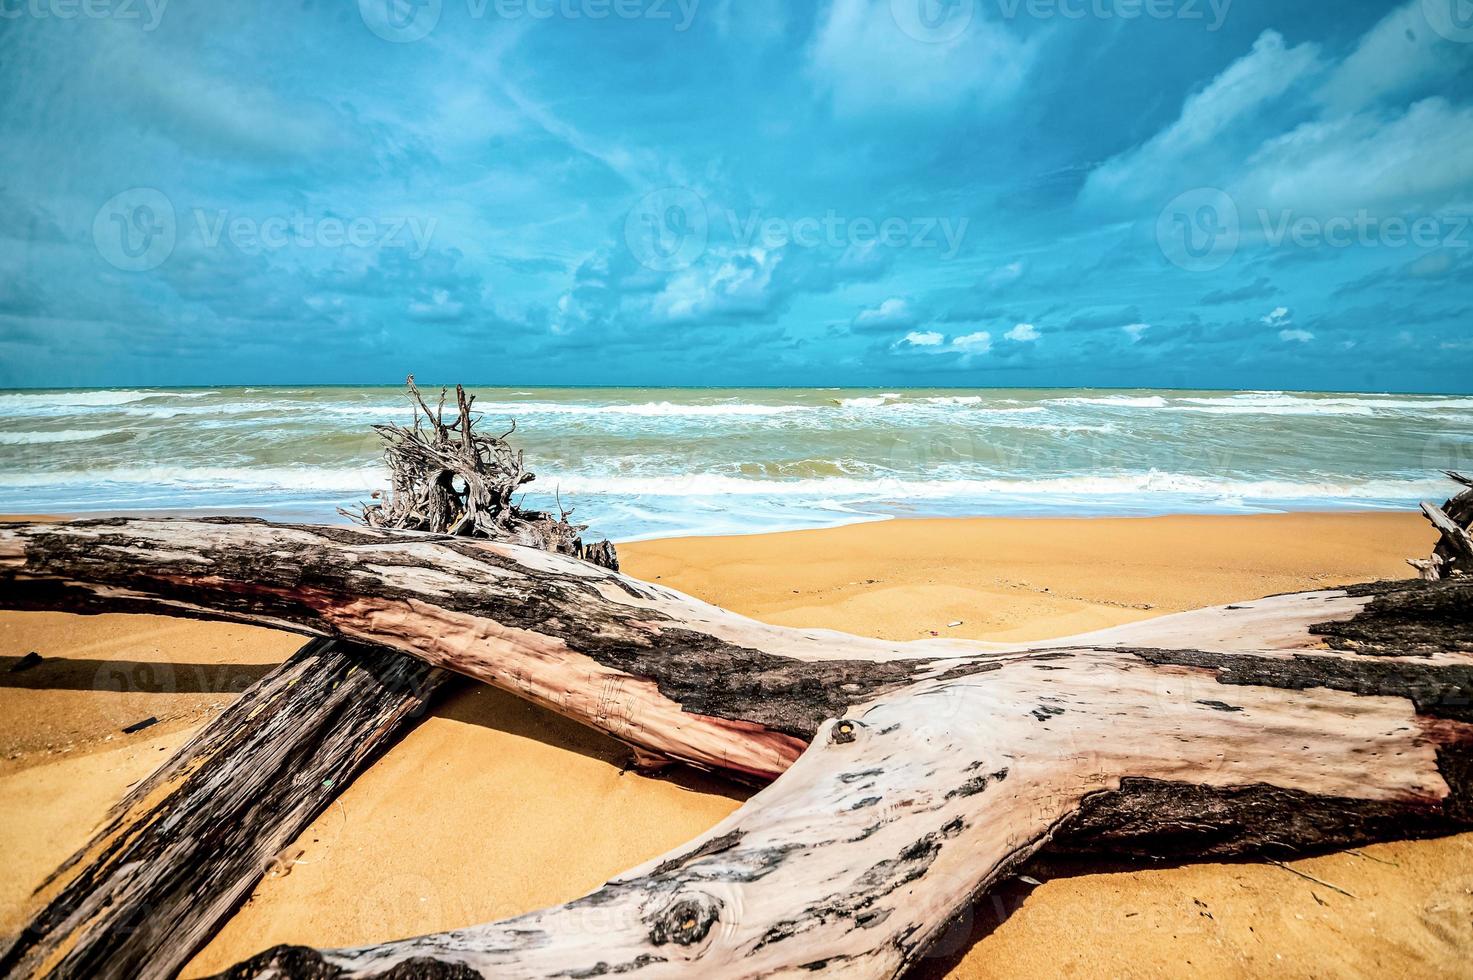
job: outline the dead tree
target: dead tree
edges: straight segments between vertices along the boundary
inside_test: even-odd
[[[237,521],[117,520],[0,526],[0,602],[55,608],[92,604],[218,616],[392,647],[516,693],[633,744],[647,755],[774,782],[711,832],[574,902],[507,921],[354,949],[274,948],[228,972],[231,977],[485,977],[834,975],[891,978],[913,963],[959,911],[1041,848],[1186,857],[1297,853],[1377,839],[1441,834],[1473,825],[1473,581],[1391,583],[1293,595],[1167,617],[1053,643],[1004,645],[954,641],[897,643],[766,625],[566,557],[493,541]]]
[[[283,848],[316,817],[372,758],[396,738],[455,675],[394,649],[366,644],[315,640],[281,667],[262,678],[122,801],[89,843],[57,870],[39,891],[41,911],[0,955],[0,975],[152,980],[172,977],[243,899]],[[470,398],[457,388],[458,420],[447,425],[441,408],[431,415],[410,378],[410,391],[417,407],[413,427],[379,426],[394,482],[388,509],[374,504],[359,517],[385,527],[513,540],[617,568],[613,546],[604,541],[585,547],[565,511],[557,517],[523,510],[512,501],[515,491],[533,478],[503,438],[474,433]],[[73,612],[98,612],[131,608],[126,601],[93,596],[61,607]]]
[[[412,375],[406,380],[414,411],[412,426],[382,424],[373,426],[385,442],[384,457],[391,475],[391,487],[385,499],[342,514],[368,527],[411,530],[506,541],[581,558],[617,570],[617,558],[613,546],[607,540],[585,546],[579,535],[587,526],[569,524],[570,508],[556,515],[522,508],[514,497],[536,478],[526,467],[523,453],[505,441],[516,429],[514,420],[500,437],[475,431],[474,398],[456,385],[456,415],[449,423],[444,419],[448,389],[442,388],[434,410],[425,403]]]

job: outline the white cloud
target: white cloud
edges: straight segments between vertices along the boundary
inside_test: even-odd
[[[1251,52],[1232,64],[1201,91],[1187,98],[1177,120],[1138,148],[1111,159],[1090,174],[1082,194],[1086,199],[1138,198],[1158,194],[1162,184],[1190,187],[1205,183],[1200,179],[1185,182],[1184,168],[1192,156],[1211,149],[1224,132],[1241,121],[1251,121],[1255,115],[1320,66],[1318,46],[1307,43],[1290,49],[1278,32],[1266,31],[1257,39]]]
[[[1150,328],[1150,324],[1140,323],[1135,323],[1126,325],[1121,328],[1131,339],[1132,343],[1138,342],[1142,337]]]
[[[1280,306],[1276,308],[1268,314],[1262,318],[1262,322],[1271,326],[1278,326],[1286,324],[1292,320],[1292,313],[1288,308]]]
[[[1016,342],[1023,343],[1034,342],[1039,339],[1040,333],[1033,324],[1025,323],[1019,323],[1005,334],[1006,339]]]
[[[857,315],[854,322],[855,326],[865,329],[902,327],[911,325],[916,319],[905,300],[901,298],[888,298],[876,307],[863,310]]]
[[[651,303],[652,312],[668,322],[679,322],[722,314],[761,313],[769,309],[773,301],[773,276],[781,260],[781,254],[760,248],[732,250],[724,254],[710,253],[717,261],[695,265],[674,275]]]
[[[951,345],[954,349],[962,351],[968,354],[985,354],[990,351],[992,344],[992,338],[990,332],[981,331],[970,334],[956,337],[952,340]]]
[[[988,274],[985,281],[990,287],[997,288],[1013,284],[1022,278],[1026,270],[1025,263],[1020,260],[998,267]]]
[[[463,313],[464,306],[462,302],[452,299],[448,291],[443,289],[435,289],[430,294],[428,299],[420,299],[411,301],[408,308],[409,315],[414,319],[424,321],[437,321],[454,320]]]
[[[1402,93],[1457,70],[1462,63],[1456,53],[1456,46],[1431,30],[1422,9],[1422,0],[1411,0],[1389,14],[1361,38],[1356,48],[1332,73],[1319,92],[1319,98],[1335,111],[1353,111],[1383,98]]]
[[[945,339],[941,333],[932,331],[918,332],[913,331],[905,336],[900,343],[916,347],[936,347],[941,345]]]
[[[1200,187],[1221,188],[1237,205],[1244,235],[1282,226],[1282,218],[1341,216],[1399,208],[1427,213],[1458,205],[1473,176],[1473,110],[1435,94],[1403,108],[1388,108],[1384,99],[1430,91],[1464,64],[1457,45],[1442,40],[1425,22],[1415,0],[1390,14],[1362,37],[1354,50],[1339,64],[1327,63],[1312,42],[1290,48],[1276,31],[1264,32],[1250,51],[1185,102],[1178,119],[1137,148],[1108,160],[1090,174],[1080,195],[1081,204],[1107,210],[1161,204],[1179,191]],[[1255,132],[1265,118],[1293,119],[1285,128]],[[1308,86],[1319,75],[1318,89]]]
[[[1306,330],[1300,329],[1284,329],[1279,332],[1279,336],[1282,341],[1298,343],[1306,343],[1314,340],[1314,334]]]
[[[1401,114],[1388,116],[1373,112],[1305,124],[1265,143],[1249,159],[1238,187],[1233,192],[1241,208],[1249,204],[1268,209],[1292,209],[1296,215],[1347,213],[1405,202],[1426,210],[1436,209],[1464,190],[1473,179],[1473,109],[1454,107],[1442,98],[1430,98],[1414,104]],[[1256,225],[1257,219],[1244,215],[1245,222]]]
[[[817,85],[832,97],[834,109],[840,115],[860,115],[877,109],[888,113],[910,109],[944,109],[977,102],[1002,103],[1012,98],[1020,89],[1036,53],[1035,45],[1013,36],[1005,25],[985,20],[979,11],[957,37],[933,43],[919,40],[902,31],[891,11],[891,0],[833,0],[821,16],[808,56],[808,70]]]

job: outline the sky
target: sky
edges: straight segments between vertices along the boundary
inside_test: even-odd
[[[1473,4],[1467,0],[831,0],[254,0],[0,0],[0,387],[396,383],[412,371],[423,381],[524,385],[1077,386],[1471,392],[1473,383]]]

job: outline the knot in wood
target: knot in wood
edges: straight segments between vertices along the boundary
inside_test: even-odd
[[[841,720],[834,725],[830,734],[831,741],[836,744],[848,744],[854,742],[857,737],[858,730],[863,727],[860,723],[849,720]]]
[[[716,899],[704,895],[681,898],[655,917],[650,932],[650,940],[653,945],[663,945],[669,942],[684,946],[692,945],[704,939],[719,917],[721,905]]]

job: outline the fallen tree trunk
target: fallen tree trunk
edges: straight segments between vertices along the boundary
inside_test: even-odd
[[[301,629],[392,646],[549,706],[656,755],[763,779],[787,772],[712,832],[570,904],[500,923],[352,950],[275,949],[231,971],[231,976],[597,976],[606,974],[748,976],[793,972],[892,977],[914,961],[968,902],[1041,847],[1183,856],[1292,853],[1361,841],[1442,833],[1473,824],[1473,584],[1463,579],[1307,593],[1169,617],[1056,643],[1007,646],[945,641],[902,644],[765,625],[571,559],[496,543],[235,521],[120,520],[0,527],[4,604],[146,606]]]
[[[246,691],[113,809],[103,827],[38,890],[45,905],[0,957],[0,975],[131,979],[173,977],[270,868],[288,874],[292,857],[282,852],[402,729],[453,675],[396,652],[318,638]]]
[[[139,980],[171,978],[260,879],[268,863],[289,874],[291,856],[276,853],[322,812],[374,753],[385,747],[454,675],[392,649],[318,640],[252,687],[116,807],[100,831],[39,889],[45,906],[0,957],[0,973]],[[565,509],[554,515],[523,509],[512,496],[533,479],[519,450],[475,429],[474,398],[456,387],[457,416],[445,421],[446,389],[432,411],[410,377],[408,388],[414,408],[413,426],[379,425],[392,484],[386,503],[364,506],[357,519],[373,526],[515,541],[617,569],[617,555],[608,541],[585,545]]]

